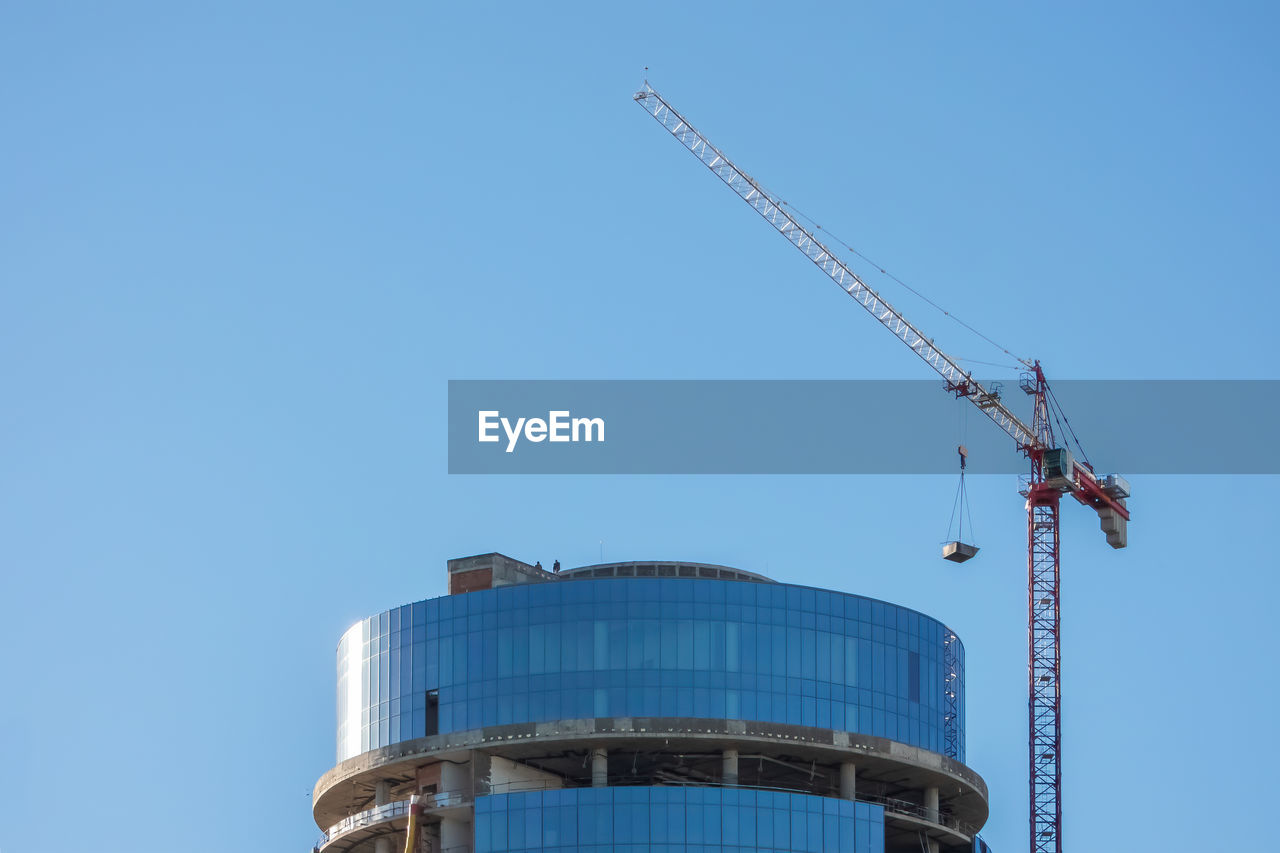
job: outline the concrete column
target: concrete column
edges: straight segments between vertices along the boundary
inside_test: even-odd
[[[939,801],[939,787],[929,787],[924,790],[924,803],[925,815],[928,820],[935,823],[940,822]],[[927,846],[928,853],[940,853],[940,843],[934,839],[928,839]]]
[[[840,770],[840,796],[845,799],[852,800],[856,800],[856,765],[852,762],[842,762]]]
[[[450,818],[443,818],[440,823],[440,851],[460,853],[462,849],[470,849],[471,840],[469,826],[466,822]]]
[[[458,803],[460,798],[465,798],[471,794],[471,766],[469,762],[463,763],[441,762],[441,771],[440,792],[446,794],[450,798],[445,802],[452,803]]]
[[[607,750],[603,748],[594,748],[592,751],[592,787],[606,787],[608,784],[608,773]]]
[[[722,772],[722,784],[729,786],[737,786],[739,779],[739,754],[737,749],[727,749],[723,751]]]
[[[929,787],[924,790],[924,806],[927,819],[935,824],[939,822],[939,787]]]
[[[377,780],[375,787],[375,796],[374,801],[375,807],[386,805],[391,802],[390,793],[390,783],[386,780]],[[379,836],[375,841],[374,853],[393,853],[393,837],[389,835]]]

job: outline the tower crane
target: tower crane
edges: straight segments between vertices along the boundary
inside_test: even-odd
[[[985,387],[868,285],[793,215],[786,204],[769,193],[721,152],[646,82],[634,99],[700,161],[884,327],[943,378],[946,390],[971,402],[1014,441],[1016,447],[1030,462],[1030,473],[1023,481],[1019,492],[1026,498],[1028,558],[1028,689],[1030,813],[1031,853],[1062,853],[1060,626],[1060,501],[1064,494],[1096,512],[1108,544],[1117,549],[1127,546],[1129,484],[1119,474],[1097,475],[1088,460],[1078,460],[1056,440],[1051,421],[1052,395],[1039,361],[1025,361],[1019,387],[1033,400],[1030,426],[1008,407],[997,389]],[[951,704],[946,718],[954,726],[956,693],[951,687],[953,673],[948,673],[945,694]],[[958,739],[948,732],[945,749],[952,758],[957,757]]]

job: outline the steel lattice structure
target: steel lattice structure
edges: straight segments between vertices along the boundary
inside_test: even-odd
[[[959,639],[949,628],[943,644],[944,696],[946,711],[944,719],[944,753],[949,757],[959,759],[961,751],[961,730],[960,709],[957,682],[960,676]]]
[[[1061,853],[1062,781],[1061,775],[1060,590],[1059,504],[1064,492],[1097,512],[1108,543],[1118,549],[1127,545],[1128,484],[1115,474],[1100,479],[1089,464],[1075,461],[1065,449],[1057,447],[1050,426],[1049,389],[1039,362],[1023,362],[1032,372],[1024,375],[1020,387],[1034,398],[1033,427],[1029,427],[1006,407],[999,394],[985,388],[878,294],[787,211],[786,206],[730,160],[646,83],[633,98],[685,147],[833,281],[945,380],[947,390],[972,402],[1015,442],[1031,464],[1031,480],[1022,493],[1028,498],[1028,669],[1031,852]],[[959,754],[959,712],[951,686],[957,661],[947,661],[944,689],[949,700],[945,741],[948,755]]]
[[[1031,849],[1037,853],[1061,853],[1061,725],[1059,566],[1059,493],[1041,484],[1033,487],[1029,496],[1028,534],[1029,550],[1028,576],[1029,716],[1030,745],[1029,756]]]
[[[1062,853],[1060,602],[1060,490],[1047,483],[1044,452],[1031,452],[1032,477],[1026,493],[1028,518],[1028,705],[1030,809],[1029,813],[1031,853]],[[1021,386],[1033,399],[1033,424],[1040,446],[1053,447],[1055,443],[1050,417],[1047,381],[1037,364],[1034,374],[1025,376]]]

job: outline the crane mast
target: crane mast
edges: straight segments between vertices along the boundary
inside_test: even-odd
[[[1058,447],[1051,426],[1048,385],[1038,361],[1028,363],[1019,385],[1033,400],[1033,418],[1030,427],[1015,415],[994,390],[984,387],[869,286],[786,209],[785,203],[771,195],[720,151],[647,83],[633,98],[675,138],[864,309],[944,379],[947,390],[970,401],[1012,439],[1031,464],[1030,478],[1023,488],[1028,516],[1028,715],[1029,719],[1030,847],[1032,853],[1062,853],[1060,626],[1059,579],[1060,557],[1060,497],[1066,493],[1097,512],[1108,543],[1119,549],[1127,545],[1129,484],[1115,474],[1099,477],[1088,463],[1076,461],[1065,447]],[[950,708],[944,749],[949,756],[958,759],[958,739],[951,730],[957,716]],[[953,671],[947,672],[944,696],[954,702]]]

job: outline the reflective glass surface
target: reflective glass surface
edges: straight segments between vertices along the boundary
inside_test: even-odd
[[[597,717],[672,717],[730,719],[822,727],[880,736],[943,753],[945,740],[943,624],[914,611],[864,597],[804,587],[728,580],[669,578],[610,578],[521,585],[432,599],[394,609],[357,623],[343,636],[338,649],[337,759],[424,735],[514,723]],[[964,671],[961,645],[956,672],[958,758],[964,761]]]
[[[558,851],[562,853],[744,853],[757,850],[808,853],[884,853],[883,809],[879,805],[783,792],[691,787],[617,787],[613,788],[581,788],[480,797],[475,802],[475,853],[523,853],[527,851]]]

